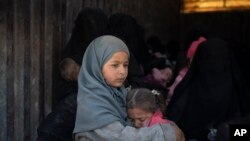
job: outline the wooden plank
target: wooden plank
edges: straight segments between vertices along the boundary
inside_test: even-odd
[[[33,58],[30,58],[31,54],[30,47],[31,49],[30,38],[31,38],[30,31],[30,18],[31,20],[30,13],[30,0],[24,0],[26,1],[22,1],[22,6],[24,25],[24,33],[23,31],[24,38],[24,42],[23,40],[24,48],[23,46],[24,52],[24,62],[23,60],[24,75],[22,79],[23,79],[24,84],[23,88],[24,96],[23,94],[24,104],[24,122],[24,128],[23,133],[24,131],[24,136],[23,140],[26,141],[32,140],[31,139],[32,132],[34,132],[34,129],[31,129],[30,126],[31,122],[31,118],[30,114],[31,114],[30,110],[31,106],[31,98],[30,100],[31,92],[30,90],[31,86],[30,87],[31,81],[30,82],[31,59]]]
[[[37,136],[37,131],[36,133],[39,124],[40,118],[40,112],[45,112],[39,108],[41,103],[43,104],[42,100],[40,97],[41,92],[40,81],[41,77],[40,76],[40,58],[41,54],[40,50],[41,46],[41,39],[40,41],[41,35],[41,10],[44,5],[41,0],[37,0],[35,1],[31,1],[30,6],[31,11],[30,12],[30,63],[30,102],[30,111],[29,109],[30,115],[30,139],[31,141],[35,141],[35,140]]]
[[[14,102],[14,140],[18,140],[22,141],[24,138],[24,45],[25,47],[24,39],[25,41],[24,34],[24,13],[23,9],[24,5],[23,6],[23,1],[16,0],[15,2],[14,0],[14,41],[14,51],[13,49],[14,55],[14,63],[14,98],[13,96]]]
[[[7,1],[7,6],[6,6],[8,10],[7,11],[7,52],[7,91],[8,94],[7,99],[7,126],[8,124],[7,133],[7,140],[11,141],[14,140],[14,99],[13,101],[14,93],[14,70],[14,43],[13,45],[14,36],[13,31],[14,33],[14,0],[11,0]]]
[[[7,15],[7,8],[6,10],[7,4],[5,0],[0,0],[0,113],[1,111],[0,118],[0,140],[2,141],[7,140],[7,99],[7,41],[7,23],[6,19]]]
[[[44,3],[44,15],[42,15],[42,19],[43,25],[41,25],[42,30],[41,37],[41,48],[40,53],[41,51],[41,56],[40,58],[42,62],[41,63],[41,73],[40,73],[42,80],[43,85],[42,87],[44,103],[44,114],[46,115],[51,111],[52,103],[52,92],[53,80],[52,71],[53,51],[53,47],[56,48],[59,46],[54,46],[53,41],[54,43],[53,27],[54,29],[54,21],[56,17],[54,15],[54,10],[53,3],[54,1],[49,0],[45,0]]]
[[[44,51],[44,46],[46,45],[45,40],[45,9],[45,5],[46,1],[42,1],[41,3],[40,16],[40,34],[40,46],[39,50],[37,50],[39,53],[39,79],[40,77],[39,82],[39,100],[40,98],[39,103],[39,121],[43,120],[43,119],[45,115],[45,100],[44,96],[45,96],[44,75],[45,71],[44,62],[45,62],[44,57],[45,56]]]
[[[52,72],[48,72],[52,75],[46,79],[48,83],[52,83],[53,85],[52,91],[53,95],[50,96],[54,96],[52,98],[52,106],[54,106],[58,101],[58,99],[57,99],[60,95],[60,93],[58,93],[58,89],[60,85],[57,83],[59,80],[58,65],[60,61],[60,54],[63,44],[63,26],[64,22],[65,22],[63,17],[65,13],[64,10],[65,4],[65,0],[60,0],[62,1],[54,1],[53,6],[53,14],[55,21],[54,19],[53,28],[53,48],[51,48],[50,52],[51,58],[53,57],[53,61],[52,59],[50,63],[49,61],[50,66],[48,66],[49,68],[45,70],[52,70]]]
[[[72,31],[75,24],[75,20],[76,20],[78,14],[82,8],[82,2],[84,1],[80,0],[77,0],[73,1],[67,1],[66,13],[65,18],[66,18],[65,21],[65,26],[64,24],[65,30],[66,35],[65,33],[66,38],[65,36],[65,41],[66,41],[62,49],[64,49],[64,48],[69,40],[71,36]]]

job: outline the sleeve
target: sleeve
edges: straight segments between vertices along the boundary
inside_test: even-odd
[[[89,132],[76,133],[75,136],[75,141],[98,141],[96,140],[103,141],[137,141],[141,140],[142,141],[176,141],[176,137],[175,130],[172,126],[171,124],[159,124],[151,127],[137,128],[139,129],[129,126],[125,126],[125,127],[120,123],[118,122],[114,122],[102,128]]]

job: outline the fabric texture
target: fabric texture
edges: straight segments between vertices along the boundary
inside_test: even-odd
[[[176,87],[182,80],[185,76],[188,70],[188,67],[183,67],[185,68],[181,69],[179,73],[175,79],[174,83],[167,89],[169,89],[168,94],[166,100],[166,106],[168,106],[169,102],[170,102],[173,95],[174,91]]]
[[[137,129],[129,126],[124,127],[121,123],[117,122],[116,122],[109,124],[99,129],[97,129],[91,132],[77,133],[75,137],[75,141],[176,141],[175,131],[173,126],[169,124],[160,124],[156,125],[151,128],[141,128]],[[182,141],[184,140],[180,140],[178,141]]]
[[[166,101],[166,105],[167,107],[172,97],[174,91],[176,87],[182,80],[185,76],[188,70],[189,66],[187,64],[186,66],[182,68],[175,79],[174,83],[168,88],[169,90],[168,95]],[[197,39],[198,40],[193,41],[189,47],[189,49],[188,49],[186,58],[191,60],[189,61],[191,61],[194,56],[197,49],[201,43],[207,40],[205,37],[201,36]]]
[[[79,55],[82,62],[82,57],[87,47],[90,43],[91,41],[100,36],[105,34],[108,21],[108,16],[101,9],[97,8],[84,7],[78,14],[74,22],[74,25],[71,36],[63,52],[63,58],[68,57],[72,55]]]
[[[167,117],[174,122],[181,128],[188,139],[196,138],[202,140],[207,140],[207,134],[210,128],[216,128],[221,123],[236,116],[241,116],[249,113],[249,105],[247,104],[249,100],[249,92],[241,76],[241,74],[235,61],[234,62],[234,57],[226,42],[220,39],[209,39],[199,45],[196,52],[190,67],[186,75],[176,88],[173,95],[166,112]]]
[[[38,138],[37,136],[37,141],[73,141],[72,133],[74,128],[76,111],[77,103],[77,91],[73,91],[70,93],[58,103],[51,113],[48,114],[44,120],[40,123],[38,128],[37,130]]]
[[[115,121],[119,121],[124,125],[126,125],[126,120],[127,116],[125,110],[125,103],[126,91],[125,87],[115,88],[108,86],[105,81],[101,73],[102,67],[112,56],[115,52],[123,51],[130,55],[127,47],[123,41],[113,36],[105,35],[97,38],[91,42],[86,51],[83,58],[82,64],[78,78],[78,84],[77,107],[76,121],[75,126],[74,133],[90,131],[104,126],[111,123]]]
[[[166,119],[164,119],[162,112],[159,110],[157,110],[153,115],[150,120],[148,125],[149,127],[154,125],[157,124],[163,123],[168,124],[172,122]]]
[[[199,45],[200,44],[205,41],[206,41],[206,38],[205,38],[201,36],[200,38],[199,36],[199,39],[192,42],[189,48],[187,53],[187,57],[188,59],[192,59],[197,49],[197,48]]]

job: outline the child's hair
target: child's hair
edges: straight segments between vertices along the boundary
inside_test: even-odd
[[[60,62],[59,67],[60,73],[63,79],[67,80],[68,81],[76,81],[77,79],[78,74],[79,72],[80,66],[71,58],[65,58]]]
[[[152,90],[152,91],[146,88],[137,88],[129,91],[128,92],[126,99],[126,105],[127,109],[140,108],[149,112],[155,113],[153,112],[156,112],[159,108],[164,115],[165,112],[165,106],[163,97],[161,93],[155,90]]]

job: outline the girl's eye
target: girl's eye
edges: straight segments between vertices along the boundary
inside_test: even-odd
[[[116,64],[111,65],[114,67],[118,67],[120,65]]]
[[[128,67],[129,65],[128,64],[124,64],[124,67]]]
[[[141,122],[144,122],[146,120],[143,118],[138,120]]]
[[[130,119],[130,120],[131,123],[135,123],[135,120],[134,119]]]

